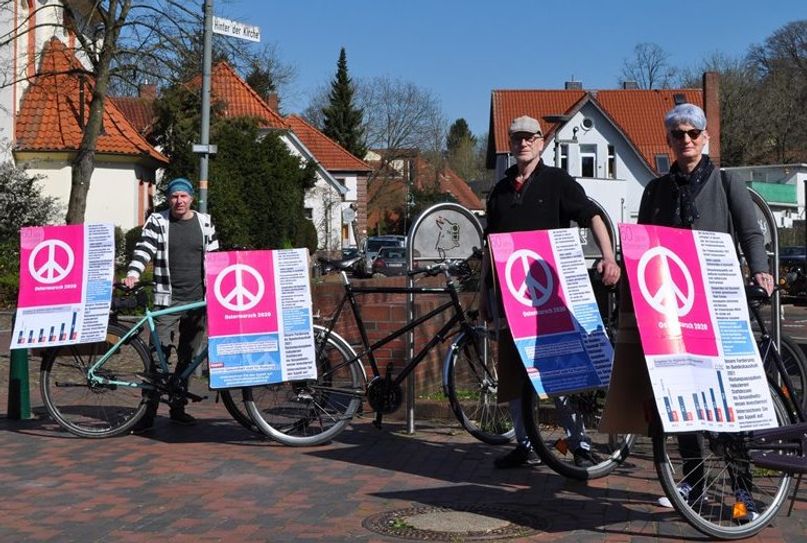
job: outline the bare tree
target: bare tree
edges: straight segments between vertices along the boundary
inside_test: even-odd
[[[356,102],[364,112],[364,122],[365,146],[380,157],[368,179],[369,194],[368,209],[389,198],[389,192],[384,190],[386,186],[400,181],[402,175],[408,175],[408,161],[420,153],[439,166],[443,158],[442,150],[445,143],[447,122],[442,112],[439,100],[431,91],[422,88],[411,82],[385,76],[355,80]],[[321,110],[328,102],[329,87],[324,84],[313,92],[303,116],[315,126],[322,127],[323,120]]]
[[[807,160],[807,20],[799,20],[784,25],[767,38],[763,44],[751,47],[747,57],[748,65],[756,72],[759,91],[759,100],[757,106],[761,113],[766,137],[761,140],[759,161],[779,163]]]
[[[693,67],[679,71],[678,86],[686,88],[701,88],[704,72],[718,72],[720,82],[721,142],[721,164],[725,166],[736,166],[753,163],[757,160],[760,148],[760,142],[764,140],[765,123],[762,119],[759,105],[760,91],[756,75],[743,57],[734,57],[715,52]]]
[[[65,75],[83,79],[89,86],[88,112],[80,143],[71,164],[71,188],[66,219],[67,224],[83,222],[90,182],[95,166],[95,154],[101,130],[106,97],[114,84],[117,89],[134,88],[141,82],[164,83],[185,81],[200,73],[203,0],[61,0],[42,0],[35,3],[34,13],[28,14],[29,18],[0,37],[0,48],[12,49],[14,42],[30,32],[55,35],[58,29],[67,31],[76,37],[76,55],[83,63],[83,68],[72,68],[68,74],[41,73],[36,75],[44,76]],[[243,45],[233,46],[226,40],[218,40],[217,58],[229,58],[230,52],[244,50]],[[15,0],[0,0],[0,11],[10,14]],[[11,77],[2,86],[12,85],[27,78],[27,74]],[[253,60],[261,55],[240,54],[234,58]],[[36,25],[30,26],[28,21],[36,21]]]
[[[66,219],[67,224],[83,223],[91,177],[94,170],[97,144],[102,128],[104,107],[111,80],[118,71],[131,72],[132,65],[137,64],[144,70],[155,69],[165,64],[160,58],[156,44],[169,51],[177,36],[182,36],[185,30],[200,29],[199,13],[191,3],[172,0],[111,0],[91,2],[73,0],[61,2],[38,2],[35,9],[43,14],[42,21],[32,28],[25,22],[0,38],[0,47],[8,47],[19,37],[31,32],[55,32],[54,27],[62,27],[75,35],[79,51],[77,55],[84,63],[84,69],[73,68],[68,75],[82,78],[88,83],[90,95],[86,122],[78,149],[71,163],[71,188]],[[46,16],[50,10],[62,10],[55,20]],[[29,19],[40,21],[32,12]],[[14,0],[3,0],[7,7]],[[176,34],[169,34],[171,28],[176,30]],[[17,84],[16,79],[6,84]]]
[[[675,76],[675,68],[668,63],[669,56],[658,44],[645,42],[635,45],[633,57],[624,59],[621,77],[623,81],[636,81],[639,87],[643,89],[669,88]]]

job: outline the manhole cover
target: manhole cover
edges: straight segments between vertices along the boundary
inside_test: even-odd
[[[380,534],[411,540],[426,541],[477,541],[503,539],[528,536],[546,530],[548,524],[545,520],[517,508],[500,505],[458,505],[442,507],[422,506],[376,514],[369,517],[363,521],[363,526],[367,529]]]

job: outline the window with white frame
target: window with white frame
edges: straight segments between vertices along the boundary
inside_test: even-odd
[[[607,148],[608,152],[607,159],[607,168],[606,177],[610,179],[617,179],[617,174],[615,148],[613,145],[608,145]]]
[[[580,145],[580,153],[581,177],[595,178],[597,170],[597,152],[596,145],[590,144]]]
[[[569,170],[569,164],[568,160],[569,156],[569,144],[560,144],[560,168],[568,172]]]

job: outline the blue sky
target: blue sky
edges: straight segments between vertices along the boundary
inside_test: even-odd
[[[349,72],[355,78],[386,75],[410,81],[438,96],[448,122],[463,116],[475,134],[487,133],[492,89],[563,88],[564,80],[579,80],[589,89],[617,88],[624,58],[630,57],[637,42],[657,42],[670,56],[669,62],[676,67],[691,67],[715,51],[742,56],[751,44],[760,43],[775,30],[790,21],[807,18],[807,0],[703,0],[699,2],[663,2],[652,0],[601,0],[500,2],[475,0],[213,0],[216,15],[260,26],[263,43],[275,43],[281,61],[295,66],[297,79],[284,97],[284,113],[300,112],[307,106],[310,93],[333,78],[340,47],[346,47]]]

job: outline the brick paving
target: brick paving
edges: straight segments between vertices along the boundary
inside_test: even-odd
[[[366,419],[359,420],[329,445],[310,448],[288,448],[256,436],[229,419],[226,409],[211,398],[188,409],[201,420],[194,428],[170,424],[162,407],[155,431],[147,435],[98,440],[79,439],[63,432],[43,414],[38,390],[32,385],[31,400],[36,418],[24,422],[6,419],[7,361],[0,358],[0,542],[42,542],[97,541],[138,542],[170,537],[172,543],[206,541],[361,542],[403,540],[378,534],[363,527],[362,520],[379,513],[421,506],[434,507],[484,505],[530,511],[540,527],[538,534],[512,541],[674,541],[681,538],[704,540],[673,511],[661,509],[654,504],[661,491],[652,467],[648,443],[643,440],[626,464],[609,477],[585,483],[566,480],[546,468],[505,471],[492,470],[492,459],[504,449],[481,444],[450,423],[418,423],[416,434],[407,436],[400,422],[391,422],[380,432]],[[807,491],[801,491],[793,517],[781,516],[754,541],[803,541],[807,532]]]

